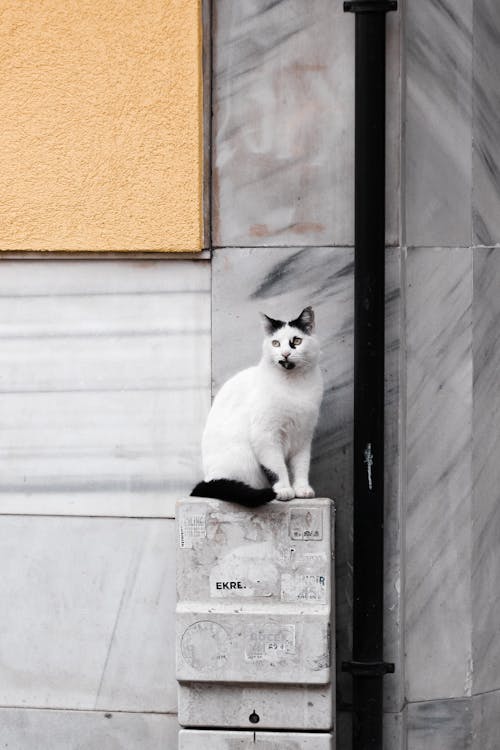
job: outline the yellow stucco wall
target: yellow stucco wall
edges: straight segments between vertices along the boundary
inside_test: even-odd
[[[201,41],[200,0],[3,0],[0,10],[0,250],[95,251],[194,251],[202,248],[202,164]]]

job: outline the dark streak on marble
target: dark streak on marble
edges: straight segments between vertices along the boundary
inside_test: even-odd
[[[456,700],[440,700],[408,705],[408,750],[472,750],[473,744],[473,710],[472,699],[458,699]]]
[[[339,269],[333,262],[330,268],[326,263],[321,279],[317,279],[317,273],[310,261],[310,248],[305,248],[291,254],[287,260],[279,262],[271,268],[268,275],[251,294],[250,299],[265,299],[287,291],[292,292],[301,288],[313,276],[317,281],[316,295],[323,295],[331,290],[333,282],[344,277],[353,279],[354,264],[351,260]]]

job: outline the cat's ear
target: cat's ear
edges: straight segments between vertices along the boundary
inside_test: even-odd
[[[265,332],[269,335],[271,335],[276,331],[285,326],[285,322],[278,320],[272,318],[261,312],[261,316],[263,323]]]
[[[315,323],[315,319],[314,312],[311,306],[307,306],[295,320],[289,322],[290,327],[295,327],[307,334],[312,334],[314,330]]]

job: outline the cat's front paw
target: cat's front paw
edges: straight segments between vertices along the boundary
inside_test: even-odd
[[[311,486],[307,484],[301,484],[299,485],[294,485],[295,497],[300,498],[313,498],[315,495],[315,493]]]
[[[273,489],[276,494],[276,499],[280,501],[289,501],[295,497],[295,493],[293,488],[290,485],[274,484]]]

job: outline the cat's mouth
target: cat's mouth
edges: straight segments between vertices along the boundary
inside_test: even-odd
[[[279,360],[279,364],[283,367],[288,370],[293,369],[295,366],[296,365],[292,362],[285,360]]]

